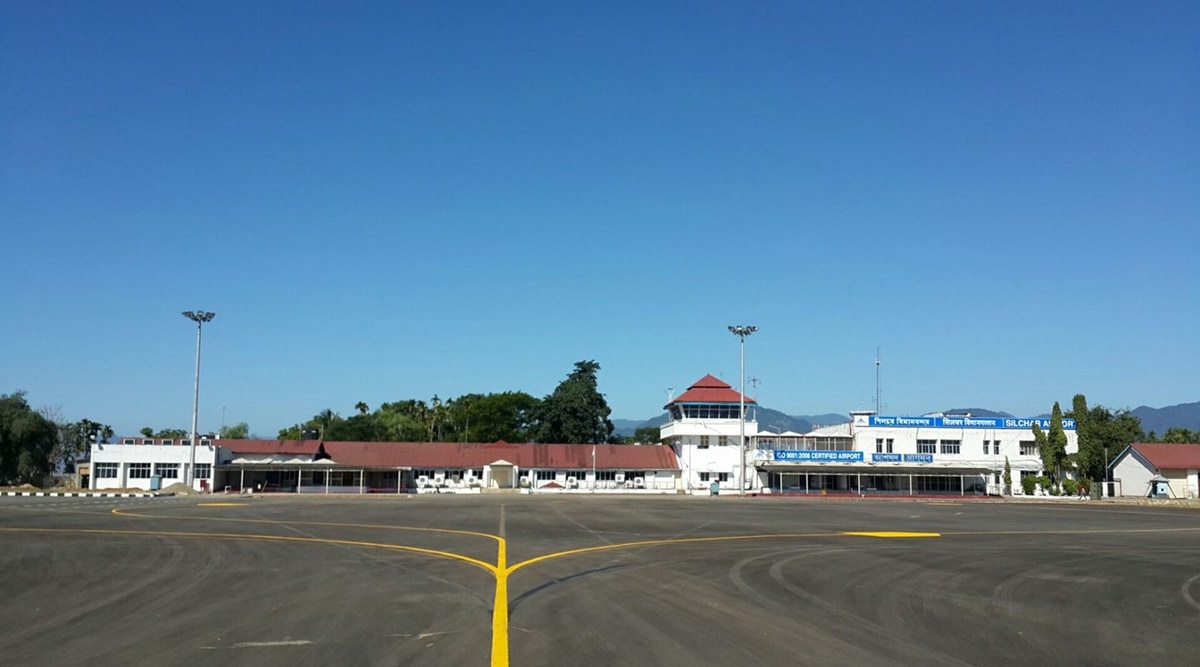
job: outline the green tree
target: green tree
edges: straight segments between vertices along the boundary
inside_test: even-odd
[[[1169,443],[1185,444],[1192,443],[1200,443],[1200,432],[1193,432],[1185,428],[1179,427],[1169,427],[1162,437],[1160,442]]]
[[[39,483],[51,470],[51,458],[59,441],[59,430],[57,425],[30,408],[22,391],[7,395],[0,395],[0,483]]]
[[[1060,404],[1056,401],[1053,406],[1052,410],[1049,433],[1044,433],[1038,424],[1034,423],[1033,432],[1043,464],[1043,469],[1049,472],[1053,472],[1055,481],[1061,480],[1063,466],[1067,461],[1066,447],[1067,441],[1063,427],[1063,416]]]
[[[355,405],[355,409],[362,415],[367,414],[370,410],[368,404],[362,401],[360,401]]]
[[[1012,483],[1011,465],[1008,457],[1006,455],[1003,473],[1004,495],[1011,495]]]
[[[661,440],[661,431],[659,427],[655,426],[642,426],[635,430],[634,434],[629,440],[630,443],[659,443]]]
[[[614,428],[609,418],[611,411],[603,395],[598,390],[597,373],[601,366],[593,360],[576,362],[574,371],[556,387],[553,393],[543,399],[537,409],[534,441],[543,443],[590,444],[608,442]]]
[[[51,454],[51,463],[52,469],[73,472],[76,461],[90,451],[91,444],[106,442],[113,434],[113,429],[109,426],[85,418],[76,422],[57,424],[58,438],[54,449]]]
[[[219,429],[219,434],[222,439],[245,439],[249,437],[249,430],[248,423],[243,421],[236,424],[223,426]]]
[[[150,438],[154,437],[154,429],[148,426],[140,428],[139,433],[146,438]]]
[[[449,412],[448,421],[452,426],[456,441],[471,442],[491,442],[502,441],[520,443],[529,442],[533,414],[540,402],[537,398],[523,392],[503,392],[483,395],[479,394],[468,394],[447,402]]]
[[[1082,394],[1076,394],[1073,399],[1071,417],[1075,419],[1078,447],[1074,460],[1082,478],[1096,480],[1103,478],[1105,465],[1103,448],[1103,444],[1098,434],[1098,429],[1093,423],[1092,414],[1087,405],[1086,397]]]

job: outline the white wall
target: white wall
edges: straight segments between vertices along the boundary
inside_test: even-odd
[[[1112,468],[1111,476],[1114,481],[1121,481],[1116,491],[1123,496],[1145,497],[1149,492],[1149,483],[1155,472],[1147,468],[1134,456],[1127,452]]]
[[[126,488],[150,489],[152,480],[148,478],[130,478],[130,463],[151,463],[150,475],[156,474],[155,463],[178,464],[178,478],[162,478],[160,486],[165,487],[178,483],[186,483],[190,458],[190,447],[186,446],[96,444],[92,446],[90,488],[95,490]],[[201,445],[195,448],[196,464],[209,464],[210,470],[215,458],[214,447]],[[103,464],[117,463],[117,478],[101,478],[97,475]],[[196,478],[194,486],[198,491],[201,487],[201,480]],[[207,481],[211,484],[211,476]]]

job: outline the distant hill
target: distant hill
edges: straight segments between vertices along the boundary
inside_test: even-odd
[[[1013,418],[1015,415],[1001,411],[995,411],[979,408],[964,408],[960,409],[945,410],[944,414],[969,414],[973,417],[982,418]]]
[[[1143,431],[1161,436],[1171,427],[1178,427],[1200,432],[1200,401],[1159,408],[1140,406],[1130,412],[1140,420]],[[761,406],[748,406],[751,415],[756,416],[760,429],[769,431],[807,433],[819,426],[828,426],[850,421],[849,416],[833,413],[818,415],[795,416]],[[641,426],[660,426],[667,421],[667,415],[663,413],[651,419],[641,420],[617,419],[613,420],[616,436],[629,437]],[[960,414],[967,413],[980,418],[1014,418],[1011,413],[980,408],[955,408],[941,411],[947,414]],[[1047,413],[1039,417],[1050,417]]]
[[[1190,430],[1200,430],[1200,402],[1194,402],[1159,408],[1141,406],[1131,411],[1131,414],[1139,418],[1143,431],[1148,434],[1152,431],[1160,437],[1171,427],[1178,427]]]
[[[747,410],[750,416],[757,418],[759,429],[778,432],[789,431],[800,433],[807,433],[817,426],[825,426],[849,422],[849,416],[834,413],[804,416],[792,416],[776,410],[759,406],[748,406]],[[643,420],[613,419],[614,435],[625,437],[633,435],[636,430],[644,426],[660,426],[667,421],[667,415],[663,413],[651,419]]]

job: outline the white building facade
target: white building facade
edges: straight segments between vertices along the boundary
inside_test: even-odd
[[[192,449],[183,441],[179,444],[157,444],[145,438],[145,444],[93,444],[91,450],[91,474],[88,487],[94,490],[119,489],[140,489],[151,491],[187,482]],[[196,465],[193,488],[198,491],[211,489],[214,464],[216,460],[216,448],[211,440],[201,440],[195,451]],[[134,440],[126,438],[122,442]]]
[[[740,420],[741,396],[727,384],[708,375],[666,406],[670,420],[660,429],[662,439],[673,447],[680,462],[682,487],[689,493],[708,492],[714,482],[720,491],[739,489],[743,455],[746,460],[746,489],[755,492],[998,495],[1005,493],[1004,470],[1007,461],[1011,471],[1010,492],[1021,495],[1021,478],[1045,474],[1033,431],[1034,424],[1046,432],[1052,427],[1048,418],[979,418],[966,414],[935,414],[916,416],[884,416],[869,412],[853,412],[848,423],[818,428],[807,434],[760,432],[753,416],[754,401],[746,398],[747,418]],[[1073,419],[1062,419],[1068,454],[1077,452],[1078,443]],[[746,434],[744,451],[739,445],[743,429]]]

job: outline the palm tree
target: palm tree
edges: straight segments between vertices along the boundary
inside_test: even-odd
[[[369,407],[364,401],[360,401],[355,405],[355,409],[362,415],[366,415],[369,411]]]

